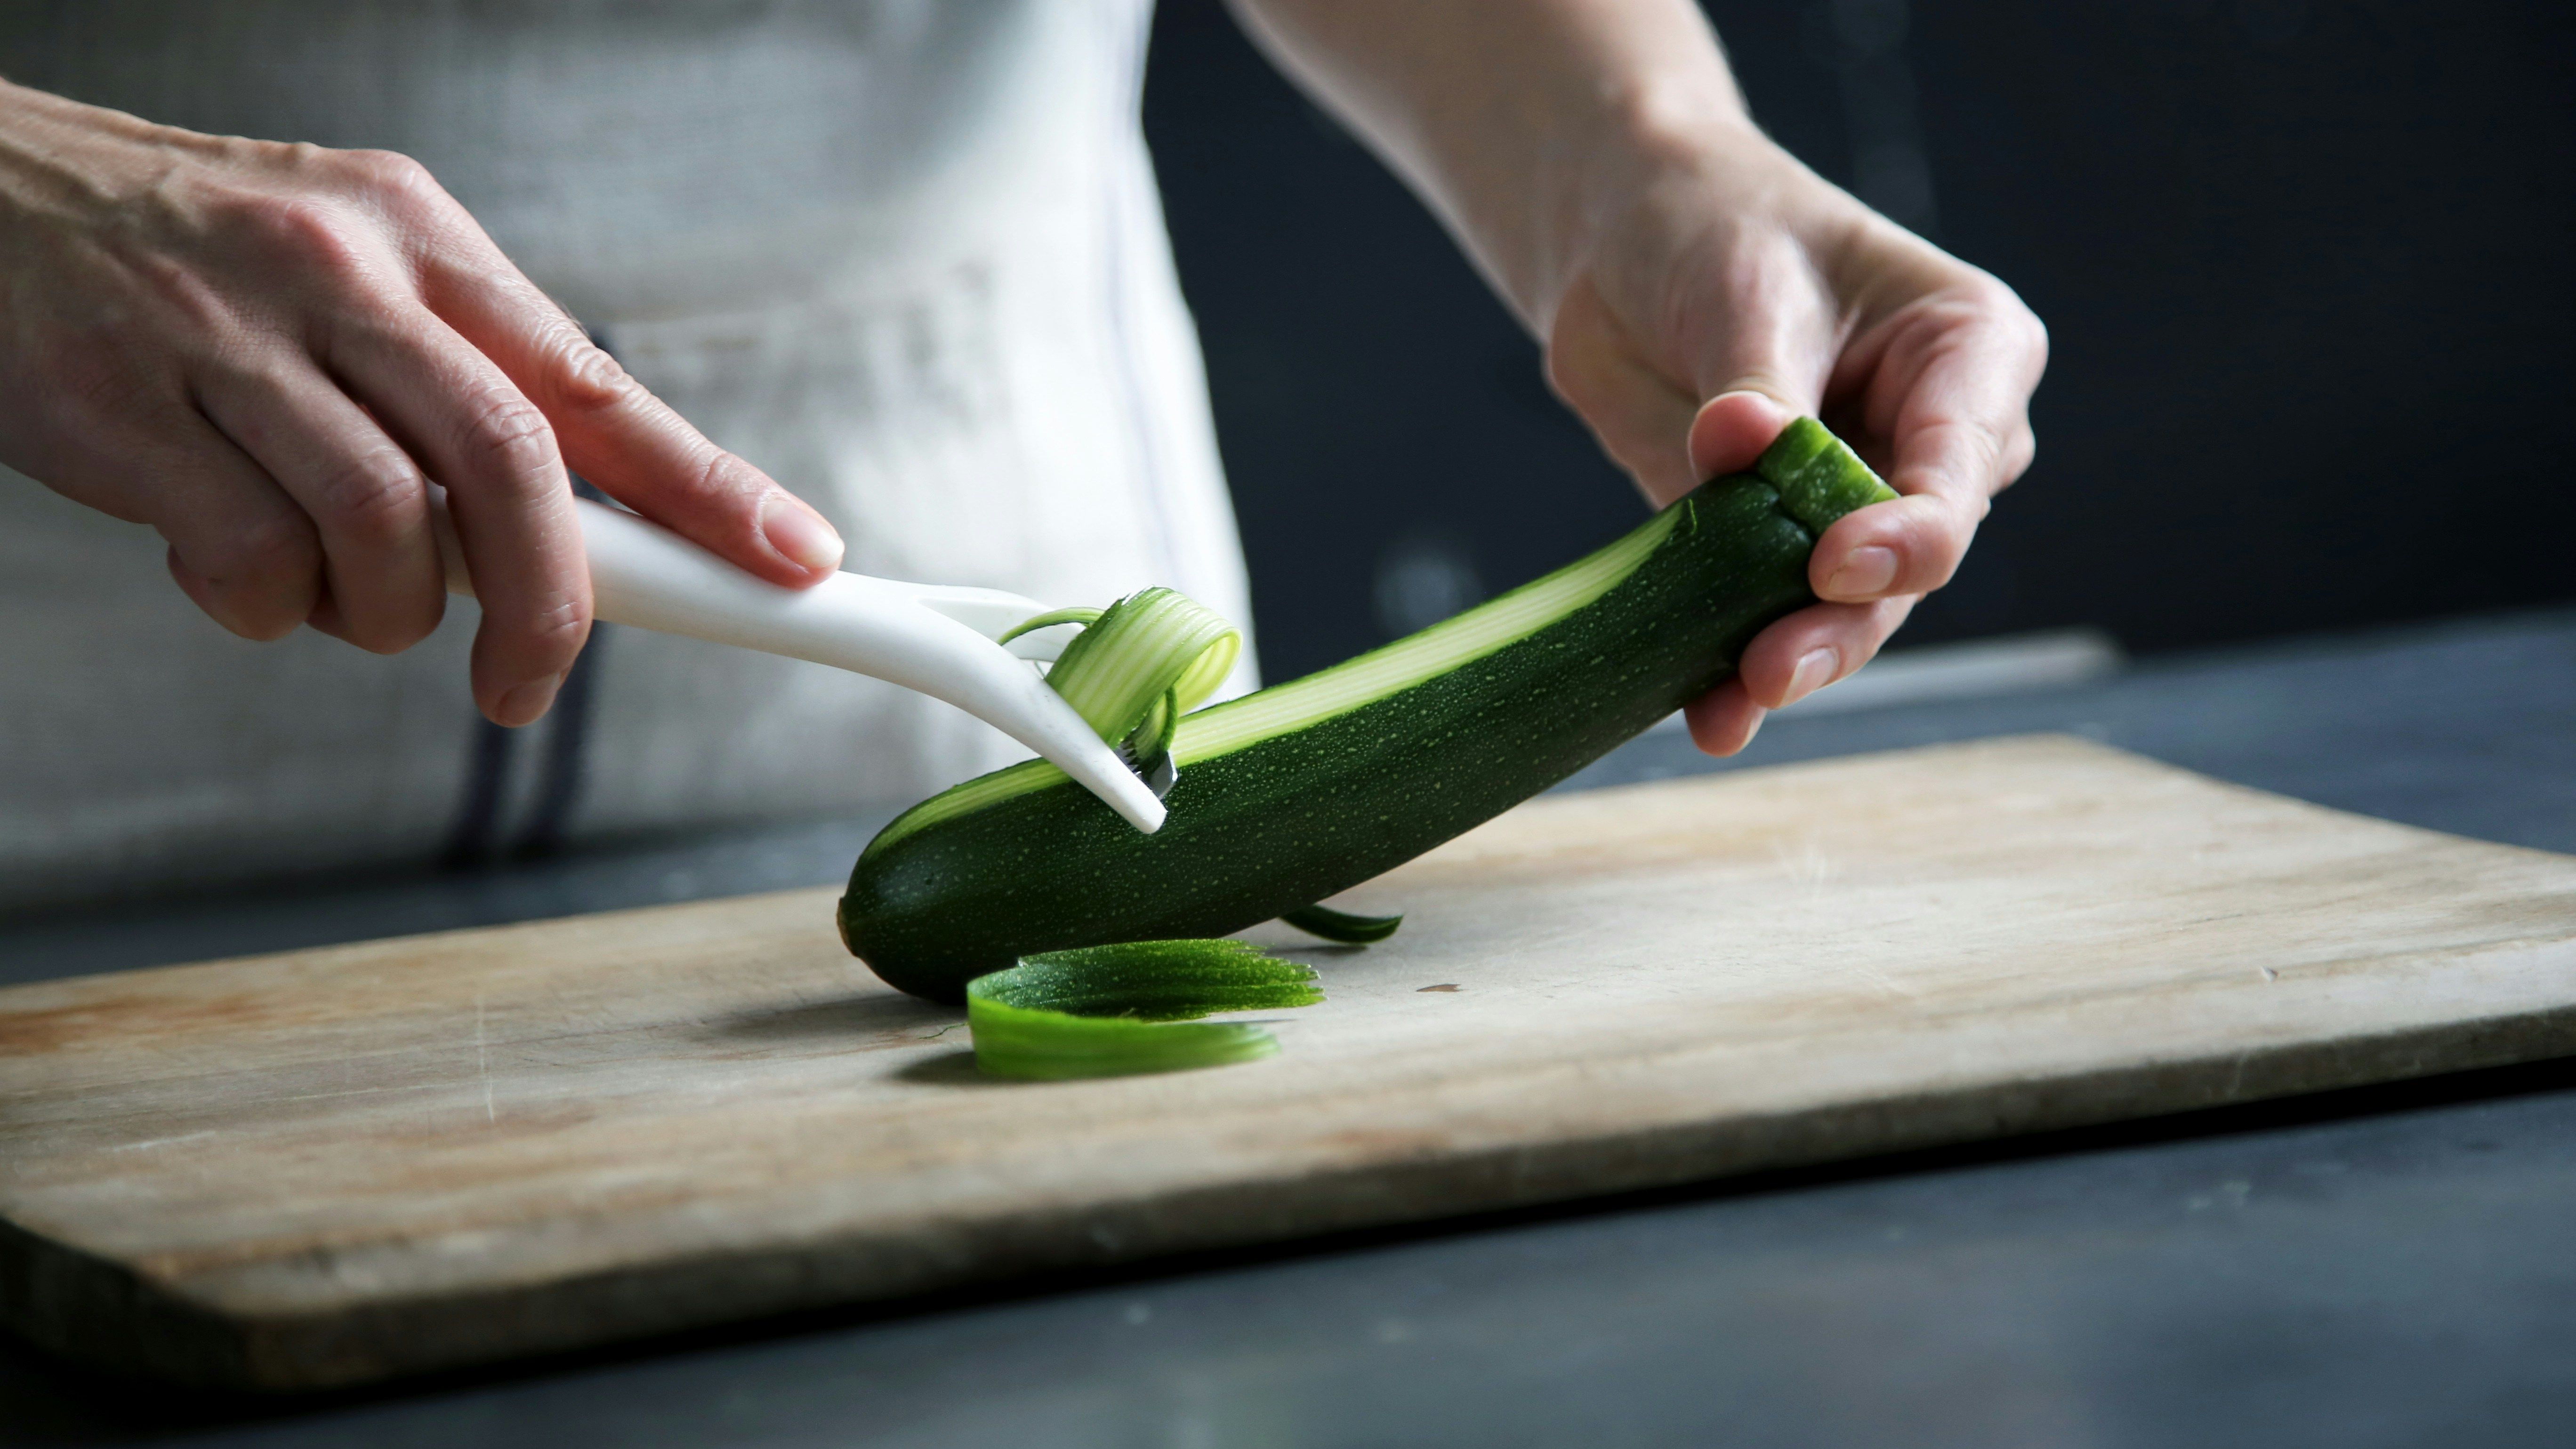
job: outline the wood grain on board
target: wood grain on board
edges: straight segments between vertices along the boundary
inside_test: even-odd
[[[75,1354],[197,1381],[280,1388],[345,1383],[1025,1273],[1518,1205],[2576,1051],[2576,859],[2447,837],[2261,795],[2072,739],[2039,736],[1543,798],[1352,895],[1358,906],[1408,913],[1398,937],[1366,950],[1307,946],[1330,1000],[1278,1020],[1285,1051],[1268,1063],[1168,1076],[1025,1086],[977,1078],[957,1012],[893,994],[841,950],[823,889],[22,986],[0,993],[0,1312],[24,1334]]]

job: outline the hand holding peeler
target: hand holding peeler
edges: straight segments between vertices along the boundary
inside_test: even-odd
[[[1161,799],[1031,666],[1056,656],[1073,630],[1069,625],[1035,631],[1004,646],[995,637],[1048,606],[1001,590],[907,583],[842,571],[805,590],[790,589],[756,578],[674,532],[635,514],[583,497],[573,500],[591,571],[596,619],[837,667],[884,680],[947,702],[992,725],[1058,766],[1143,832],[1154,833],[1166,818]],[[434,493],[433,518],[450,593],[474,595],[445,499]]]

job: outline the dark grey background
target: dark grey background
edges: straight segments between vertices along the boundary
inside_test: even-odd
[[[1906,642],[2092,622],[2139,651],[2576,597],[2576,494],[2562,483],[2576,391],[2576,6],[2542,3],[2327,0],[1943,0],[1716,0],[1711,5],[1760,121],[1806,161],[2016,286],[2053,328],[2054,359],[2036,409],[2040,462],[1989,522],[1960,580],[1917,614]],[[1185,285],[1207,346],[1222,442],[1253,567],[1257,618],[1274,678],[1318,668],[1387,637],[1373,606],[1379,568],[1423,554],[1462,563],[1485,592],[1530,578],[1642,516],[1626,484],[1544,391],[1535,350],[1408,194],[1270,71],[1212,0],[1167,0],[1157,26],[1146,111]]]
[[[2576,1399],[2576,1076],[2563,1063],[1527,1215],[840,1315],[295,1405],[196,1400],[86,1376],[0,1337],[0,1444],[1352,1446],[1485,1445],[2477,1445],[2564,1443]],[[2566,6],[2330,4],[2317,0],[1743,4],[1716,7],[1762,119],[1795,150],[2018,285],[2054,327],[2058,357],[2039,405],[2042,463],[1997,514],[1960,584],[1917,617],[1916,640],[2092,621],[2152,655],[2135,671],[2076,689],[1776,720],[1739,763],[1716,765],[1670,734],[1647,736],[1575,783],[1596,784],[2036,728],[2069,729],[2235,780],[2373,814],[2535,847],[2576,851],[2576,614],[2555,610],[2393,631],[2155,652],[2576,595],[2567,489],[2574,21]],[[1148,107],[1186,282],[1203,328],[1274,675],[1323,665],[1382,638],[1381,581],[1427,559],[1453,601],[1530,576],[1633,521],[1639,505],[1538,385],[1534,353],[1407,196],[1262,68],[1209,0],[1168,0],[1158,28]],[[874,822],[858,821],[560,859],[502,870],[0,924],[0,982],[833,880]]]

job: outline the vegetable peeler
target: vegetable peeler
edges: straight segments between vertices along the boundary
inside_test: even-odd
[[[573,500],[591,571],[596,619],[809,661],[879,678],[947,702],[994,726],[1055,764],[1144,833],[1158,830],[1166,815],[1160,798],[1039,674],[1031,662],[1053,660],[1075,631],[1070,625],[1041,629],[1001,645],[995,637],[1048,606],[1001,590],[906,583],[842,571],[803,591],[774,585],[750,575],[678,534],[630,512],[583,497]],[[433,520],[450,593],[474,595],[443,492],[433,491]]]

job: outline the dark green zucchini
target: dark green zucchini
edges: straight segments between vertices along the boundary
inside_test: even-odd
[[[1747,473],[1715,479],[1592,556],[1431,628],[1327,670],[1180,718],[1168,746],[1179,771],[1160,832],[1140,834],[1050,764],[1034,760],[958,785],[898,817],[859,856],[839,912],[844,942],[885,980],[911,994],[957,1002],[969,980],[1035,953],[1118,942],[1220,936],[1300,908],[1387,871],[1558,782],[1729,676],[1742,649],[1763,626],[1813,600],[1805,570],[1816,536],[1847,511],[1894,495],[1822,426],[1801,419]]]

